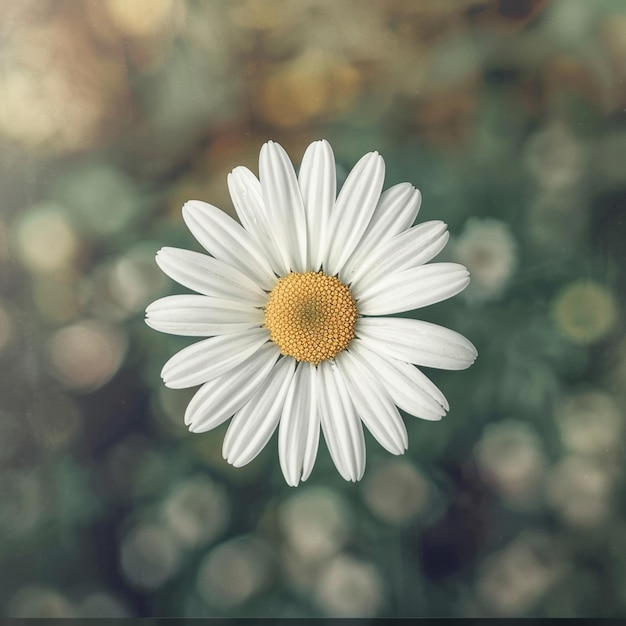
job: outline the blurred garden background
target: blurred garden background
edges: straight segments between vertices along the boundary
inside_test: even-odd
[[[608,0],[0,0],[0,614],[6,617],[199,616],[577,616],[617,617],[626,615],[626,512],[624,427],[626,395],[625,285],[626,281],[626,1]],[[392,457],[369,439],[367,470],[360,484],[343,482],[322,443],[312,478],[296,489],[286,486],[279,468],[275,437],[257,459],[243,469],[230,468],[220,455],[225,428],[194,436],[183,426],[183,411],[194,390],[166,390],[158,375],[165,360],[192,340],[156,333],[143,323],[144,306],[161,295],[185,292],[158,271],[153,254],[163,245],[200,249],[182,222],[181,207],[188,198],[207,201],[234,215],[225,177],[238,164],[256,171],[259,147],[270,138],[281,143],[297,164],[309,142],[323,137],[331,141],[342,178],[363,153],[377,149],[387,161],[386,187],[407,180],[423,192],[420,220],[442,219],[450,225],[451,242],[439,259],[460,261],[472,271],[472,284],[462,295],[414,314],[464,333],[477,346],[480,358],[467,372],[426,371],[450,399],[450,414],[437,424],[406,416],[410,445],[404,457]]]

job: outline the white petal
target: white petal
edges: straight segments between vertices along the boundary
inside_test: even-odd
[[[275,365],[266,382],[236,414],[230,424],[223,443],[223,456],[228,462],[237,467],[243,466],[257,456],[270,439],[278,423],[286,396],[295,368],[295,360],[291,358],[283,358]]]
[[[285,150],[277,143],[270,141],[261,147],[259,163],[259,177],[266,209],[269,213],[276,240],[290,270],[303,273],[306,269],[307,249],[306,221],[303,202],[295,172],[292,164]]]
[[[267,294],[255,283],[248,277],[222,261],[201,253],[176,248],[166,247],[157,252],[156,261],[160,268],[171,278],[182,285],[205,295],[218,298],[246,302],[254,306],[263,306],[267,299]]]
[[[336,169],[334,155],[330,145],[326,140],[311,142],[304,154],[299,173],[299,182],[305,209],[307,229],[307,269],[317,271],[321,268],[325,249],[325,243],[328,236],[328,224],[336,197]]]
[[[449,237],[445,222],[435,220],[422,223],[380,243],[354,273],[351,288],[363,292],[372,287],[384,277],[394,272],[398,272],[427,263],[445,247]]]
[[[365,470],[365,443],[362,427],[349,394],[343,377],[333,361],[324,361],[318,367],[318,374],[321,378],[322,387],[319,396],[322,401],[320,407],[321,426],[332,459],[340,474],[345,480],[356,481],[360,480]]]
[[[456,295],[466,287],[469,282],[469,273],[464,266],[453,263],[434,263],[393,273],[381,279],[366,289],[360,290],[357,285],[351,291],[358,304],[359,314],[364,315],[386,315],[415,309],[442,301]]]
[[[171,388],[186,388],[204,383],[231,370],[245,360],[260,348],[262,344],[269,340],[269,332],[265,329],[252,329],[244,332],[212,337],[195,343],[181,350],[168,360],[162,370],[161,375],[166,385]]]
[[[361,318],[357,319],[356,334],[370,350],[403,361],[424,366],[450,370],[465,369],[473,363],[477,355],[477,351],[471,342],[457,332],[425,321],[401,318],[382,317],[378,318]]]
[[[423,419],[432,420],[440,420],[449,408],[448,402],[442,393],[423,373],[410,363],[397,360],[368,350],[359,339],[355,339],[351,342],[349,351],[356,355],[373,372],[390,394],[394,403],[406,412]]]
[[[279,457],[282,470],[287,483],[291,486],[297,486],[299,482],[307,479],[312,470],[318,449],[320,424],[318,406],[318,400],[317,369],[311,364],[302,361],[298,365],[287,394],[280,421],[279,432]]]
[[[375,438],[386,450],[396,455],[403,454],[408,446],[408,435],[403,421],[397,409],[388,393],[369,369],[348,351],[343,351],[336,359],[337,366],[341,370],[358,415]]]
[[[196,393],[187,407],[185,414],[185,424],[189,426],[190,431],[197,433],[208,431],[218,426],[229,418],[244,405],[261,386],[274,366],[280,354],[278,347],[269,341],[250,357],[224,374],[205,383]]]
[[[245,303],[204,296],[184,294],[164,297],[150,304],[146,310],[146,323],[151,327],[159,331],[177,335],[192,336],[207,336],[225,334],[242,331],[263,324],[264,315],[262,310]]]
[[[373,214],[367,229],[351,256],[340,271],[340,279],[347,284],[351,282],[355,271],[365,262],[381,243],[408,229],[413,223],[418,213],[421,200],[421,193],[409,183],[400,183],[383,192]]]
[[[271,221],[270,216],[265,206],[260,182],[250,170],[241,166],[234,169],[228,176],[227,181],[230,194],[238,216],[243,226],[250,234],[264,251],[268,261],[275,273],[282,276],[289,273],[289,269],[282,256],[274,234],[274,226]]]
[[[340,192],[330,217],[329,228],[328,246],[324,262],[324,271],[330,275],[337,275],[345,262],[350,256],[360,240],[368,225],[379,200],[384,180],[385,169],[384,160],[377,152],[371,152],[362,157],[349,174]]]
[[[276,276],[266,258],[265,254],[253,238],[243,227],[224,212],[210,204],[199,201],[189,201],[183,207],[183,218],[189,229],[203,247],[213,256],[227,263],[251,278],[265,290],[271,290],[276,282]]]

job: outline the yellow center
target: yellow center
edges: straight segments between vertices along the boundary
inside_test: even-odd
[[[264,325],[269,329],[271,338],[279,347],[283,355],[291,356],[297,360],[310,362],[316,365],[322,361],[332,358],[345,349],[354,337],[354,329],[357,316],[357,306],[347,286],[340,282],[338,278],[315,272],[293,273],[279,279],[269,295],[265,310]]]

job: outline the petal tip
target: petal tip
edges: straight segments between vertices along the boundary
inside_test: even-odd
[[[207,203],[197,200],[187,200],[183,205],[181,209],[184,221],[186,222],[190,219],[192,220],[197,219],[201,215],[203,211],[203,206]]]
[[[288,486],[293,488],[298,487],[300,481],[298,477],[294,478],[293,476],[289,476],[289,477],[285,476],[285,480]]]
[[[242,458],[238,455],[231,455],[225,460],[234,467],[237,468],[244,467],[242,466],[246,465],[246,461],[241,459]]]

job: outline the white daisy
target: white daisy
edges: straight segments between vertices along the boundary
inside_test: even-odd
[[[305,151],[298,177],[283,147],[271,140],[261,148],[258,179],[245,167],[236,167],[227,182],[241,225],[216,207],[196,200],[185,203],[182,214],[189,229],[210,255],[167,247],[157,252],[156,262],[170,278],[202,295],[174,295],[157,300],[147,308],[147,324],[160,331],[179,335],[208,337],[177,352],[163,367],[162,378],[169,388],[201,386],[186,408],[185,422],[193,433],[209,431],[232,417],[223,445],[223,457],[234,466],[246,465],[259,454],[278,426],[279,461],[287,483],[294,486],[309,477],[315,461],[321,428],[333,461],[344,480],[358,481],[365,471],[365,443],[361,421],[383,447],[393,454],[402,454],[408,446],[407,430],[397,408],[427,420],[440,420],[449,407],[444,395],[415,365],[447,369],[466,369],[478,355],[470,341],[454,331],[423,321],[386,316],[442,301],[465,289],[470,279],[465,267],[452,263],[426,264],[445,247],[448,237],[445,223],[433,220],[414,226],[422,195],[410,184],[401,182],[382,193],[385,165],[378,152],[368,153],[356,164],[337,196],[334,152],[326,141],[313,142]]]

